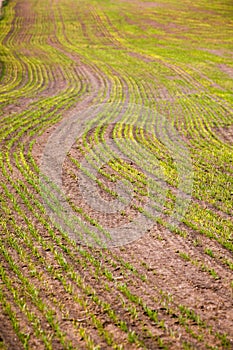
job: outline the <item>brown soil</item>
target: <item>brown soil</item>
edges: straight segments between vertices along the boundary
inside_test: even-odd
[[[228,66],[224,64],[220,64],[219,67],[222,71],[228,75],[232,80],[233,78],[233,68]]]
[[[233,145],[233,124],[232,126],[221,128],[216,128],[216,132],[220,139],[225,142],[231,146]]]

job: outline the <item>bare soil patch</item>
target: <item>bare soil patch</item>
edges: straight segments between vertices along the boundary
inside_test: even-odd
[[[217,128],[216,131],[220,138],[222,140],[232,146],[233,144],[233,126],[228,126],[230,127]]]

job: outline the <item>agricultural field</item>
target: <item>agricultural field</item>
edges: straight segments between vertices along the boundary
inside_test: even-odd
[[[100,350],[105,349],[173,349],[233,349],[233,93],[233,0],[34,0],[4,0],[0,15],[0,349],[8,350],[35,349],[59,350],[66,349]]]

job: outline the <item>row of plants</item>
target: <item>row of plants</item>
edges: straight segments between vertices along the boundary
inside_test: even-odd
[[[41,199],[39,182],[40,168],[34,157],[37,139],[71,110],[76,111],[75,104],[84,102],[89,106],[102,102],[114,102],[106,105],[100,114],[88,124],[82,138],[83,146],[78,148],[85,157],[91,151],[93,145],[103,144],[101,152],[94,155],[98,161],[114,154],[105,142],[107,125],[114,123],[114,118],[121,105],[128,106],[120,123],[115,123],[111,135],[124,156],[133,159],[144,168],[149,164],[148,172],[152,173],[159,160],[169,190],[163,208],[159,208],[163,217],[156,221],[164,228],[169,229],[167,219],[174,208],[178,176],[172,158],[164,144],[145,131],[152,121],[149,114],[144,116],[142,127],[136,129],[138,115],[131,106],[135,104],[142,104],[168,113],[167,117],[180,133],[189,139],[195,168],[195,178],[192,205],[186,215],[182,228],[177,229],[171,228],[175,239],[185,242],[195,235],[201,240],[202,236],[220,243],[228,252],[232,250],[231,232],[232,223],[228,216],[231,212],[230,199],[228,189],[231,185],[231,176],[220,168],[226,165],[230,174],[229,160],[231,149],[213,131],[214,125],[226,125],[228,105],[220,100],[214,100],[210,94],[205,98],[210,84],[201,86],[198,75],[191,67],[187,68],[178,56],[176,64],[166,57],[159,56],[148,47],[148,52],[141,52],[141,42],[133,41],[140,28],[121,24],[114,4],[103,10],[104,3],[93,1],[92,7],[84,1],[82,11],[78,11],[75,2],[51,3],[51,13],[46,13],[46,1],[32,2],[33,20],[27,27],[26,33],[33,32],[29,42],[26,34],[22,41],[27,43],[31,54],[26,53],[24,44],[20,44],[19,36],[24,32],[23,17],[14,17],[14,1],[8,6],[2,26],[4,30],[2,46],[4,50],[4,93],[0,99],[4,108],[18,100],[32,97],[33,101],[25,110],[6,116],[2,108],[1,127],[2,150],[1,155],[2,196],[1,200],[3,217],[0,222],[5,236],[0,245],[4,263],[1,267],[1,278],[4,284],[1,302],[19,339],[25,348],[30,348],[30,338],[39,338],[46,348],[52,348],[56,339],[65,348],[75,348],[76,344],[71,341],[59,316],[65,311],[65,318],[72,321],[72,331],[88,349],[100,348],[102,344],[115,349],[127,348],[131,345],[148,348],[155,343],[161,348],[180,343],[184,349],[200,346],[208,348],[231,347],[226,333],[219,332],[203,320],[201,316],[188,306],[177,303],[177,297],[167,294],[166,289],[156,288],[146,265],[141,265],[139,273],[137,258],[124,259],[108,249],[100,250],[77,246],[62,229],[49,221]],[[187,251],[180,253],[180,257],[191,264],[206,277],[216,279],[220,277],[217,271],[232,270],[231,257],[223,259],[212,253],[208,245],[202,253],[193,239],[193,253],[198,255],[198,259],[193,259]],[[122,178],[131,182],[139,199],[148,196],[146,189],[148,179],[144,173],[117,159],[109,163],[112,172],[100,171],[103,180],[114,182]],[[103,225],[86,210],[70,202],[85,228],[87,222],[103,231]],[[82,322],[73,319],[71,309],[66,309],[65,295],[71,298],[73,305],[80,306],[85,316]],[[148,75],[146,63],[129,55],[132,51],[145,57],[152,57],[156,61]],[[53,280],[57,281],[65,298],[56,299],[52,294]],[[177,92],[177,81],[168,82],[167,77],[176,73],[185,87]],[[30,334],[20,326],[18,314],[24,315]],[[98,185],[109,194],[116,195],[103,181],[99,180]],[[75,168],[74,176],[80,172],[80,162],[70,156]],[[192,93],[187,97],[184,88],[202,90],[196,95]],[[155,181],[151,198],[158,201],[156,196],[159,192]],[[136,212],[148,215],[142,206],[137,205],[133,208]],[[115,326],[116,334],[105,327],[106,322]],[[90,128],[94,128],[93,143],[89,133]],[[182,124],[177,116],[177,111],[181,111]],[[123,5],[126,12],[131,10],[130,5]],[[43,296],[42,290],[46,290],[47,299]],[[172,320],[177,319],[179,330]],[[208,266],[205,261],[205,255],[209,257]],[[148,288],[148,295],[144,295],[144,288]],[[200,160],[200,149],[204,151]],[[146,10],[145,17],[150,15]],[[206,208],[206,204],[214,206]]]

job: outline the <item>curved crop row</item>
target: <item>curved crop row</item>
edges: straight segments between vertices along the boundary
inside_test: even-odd
[[[181,12],[181,5],[175,0],[165,2],[87,1],[61,0],[39,1],[11,0],[5,9],[3,19],[0,23],[0,48],[2,53],[0,71],[0,174],[1,230],[0,245],[1,307],[21,345],[26,349],[158,349],[230,349],[232,345],[231,315],[232,279],[232,145],[218,132],[232,125],[232,98],[228,95],[232,85],[232,80],[224,80],[216,70],[220,63],[231,65],[228,55],[227,37],[231,24],[230,19],[220,35],[216,29],[211,16],[206,20],[213,30],[217,46],[226,52],[221,57],[202,50],[201,45],[214,46],[202,21],[209,4],[198,1],[195,5],[187,0]],[[74,213],[74,222],[65,214],[58,186],[45,181],[43,192],[41,186],[43,157],[46,153],[46,147],[56,136],[56,128],[70,122],[71,118],[76,122],[71,125],[70,136],[75,127],[85,125],[63,161],[61,172],[63,199]],[[120,227],[132,227],[141,218],[140,239],[121,247],[105,247],[110,231],[119,236],[119,245],[125,240]],[[190,195],[189,205],[177,226],[169,220],[179,209],[176,203]],[[90,201],[81,190],[82,178],[88,183],[94,179],[95,189],[92,194],[96,203]],[[220,14],[218,4],[212,4],[217,20],[223,24],[229,11],[226,6]],[[118,198],[119,210],[100,211],[96,195],[111,208]],[[186,189],[180,182],[185,171],[193,176],[193,185]],[[48,155],[55,160],[56,153],[69,138],[67,134]],[[180,144],[188,150],[192,169],[186,169],[190,163],[182,159]],[[122,196],[117,193],[119,180],[126,189]],[[0,323],[1,338],[7,343],[6,333]],[[87,238],[100,244],[93,247],[86,245]],[[167,21],[167,15],[174,19],[173,27]],[[183,34],[185,20],[188,29]],[[200,18],[195,14],[200,9]],[[185,35],[193,40],[186,40]]]

